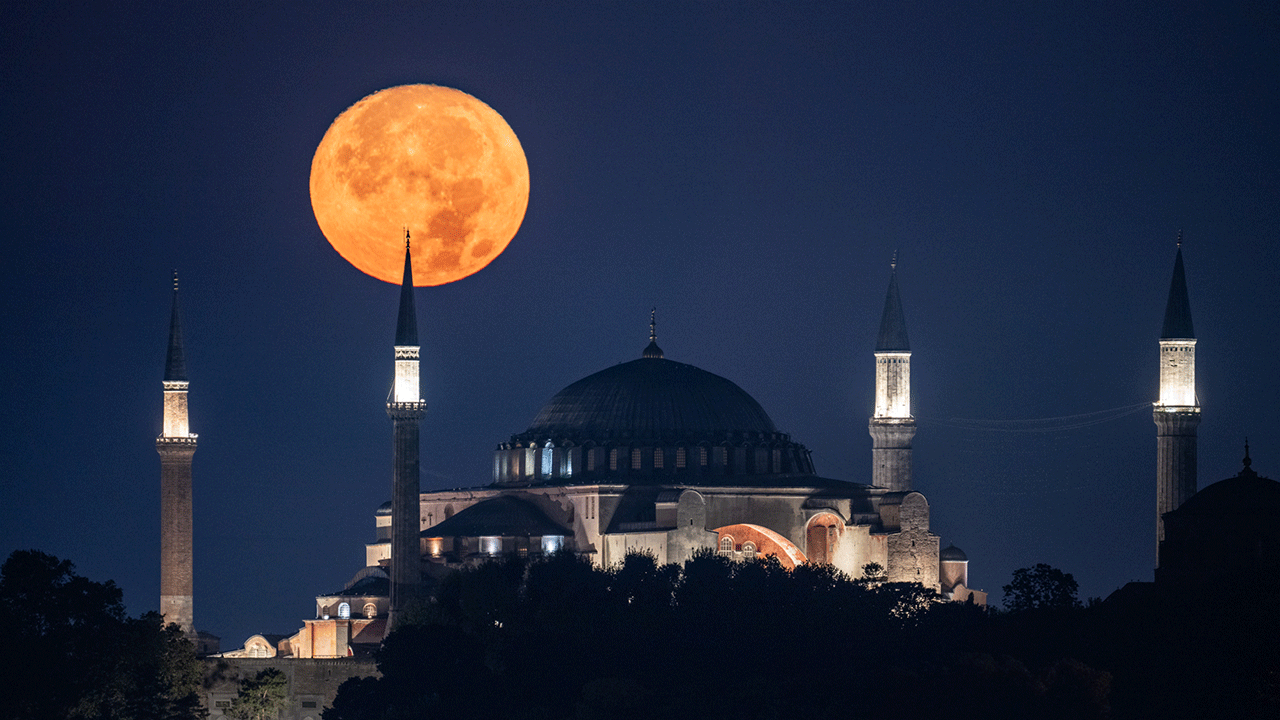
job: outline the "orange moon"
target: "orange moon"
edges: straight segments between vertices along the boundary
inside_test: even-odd
[[[310,193],[313,210],[321,231],[341,256],[363,272],[389,283],[400,284],[403,275],[405,227],[410,231],[414,286],[434,286],[461,279],[483,269],[506,248],[521,224],[528,205],[529,187],[528,165],[519,140],[503,118],[486,104],[459,90],[431,85],[405,85],[382,90],[357,102],[336,118],[319,144],[311,164]]]

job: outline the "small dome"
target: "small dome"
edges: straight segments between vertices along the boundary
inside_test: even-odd
[[[375,512],[375,516],[390,516],[392,513],[392,501],[386,501],[377,508]]]
[[[950,545],[939,552],[939,561],[944,562],[953,561],[951,562],[963,561],[967,562],[967,555],[960,549],[954,545]]]
[[[646,351],[646,357],[610,367],[571,384],[555,395],[541,410],[524,436],[567,438],[579,443],[615,438],[646,439],[695,437],[721,441],[730,435],[749,434],[771,435],[778,432],[773,422],[758,402],[731,381],[693,366],[653,356]]]

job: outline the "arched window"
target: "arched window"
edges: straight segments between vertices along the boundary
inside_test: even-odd
[[[338,617],[341,619],[350,619],[350,605],[346,602],[341,602],[338,607]]]
[[[732,538],[728,536],[723,536],[720,541],[720,554],[727,554],[733,552],[734,543]]]
[[[699,449],[699,464],[704,467],[708,465],[709,461],[708,452],[708,448],[705,446],[701,446]]]
[[[747,541],[742,544],[742,554],[744,559],[749,560],[754,560],[756,556],[756,546],[752,541]]]
[[[541,472],[543,477],[551,477],[553,470],[553,456],[554,450],[551,442],[548,442],[542,450],[541,467]]]
[[[609,471],[615,471],[618,469],[618,448],[611,448],[609,452]]]
[[[664,452],[662,448],[655,448],[654,453],[654,469],[662,469],[664,465]]]
[[[681,469],[685,468],[687,463],[686,447],[678,447],[676,450],[676,468]]]
[[[631,469],[634,471],[641,469],[641,450],[635,447],[631,452]]]
[[[375,618],[377,615],[377,606],[373,603],[366,603],[363,609],[364,614],[366,618],[371,619]]]

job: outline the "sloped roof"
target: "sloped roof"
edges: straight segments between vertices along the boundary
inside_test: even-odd
[[[467,508],[440,523],[421,532],[422,537],[484,537],[488,536],[509,537],[571,536],[574,532],[555,523],[533,504],[510,495],[503,495],[480,502]]]

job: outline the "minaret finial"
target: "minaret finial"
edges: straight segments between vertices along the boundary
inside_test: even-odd
[[[1251,459],[1249,449],[1249,444],[1247,436],[1245,438],[1245,454],[1243,460],[1243,465],[1247,468],[1251,466]]]
[[[1180,228],[1177,235],[1176,244],[1179,249],[1182,243],[1182,239],[1183,233],[1182,229]]]
[[[642,353],[642,358],[662,359],[664,356],[662,351],[656,343],[656,307],[651,309],[650,330],[650,341],[648,345]]]
[[[406,249],[408,250],[410,246],[410,229],[406,226],[404,227],[405,233],[405,239]]]
[[[175,292],[179,290],[179,279],[178,272],[175,268],[173,271],[173,288]]]
[[[893,252],[891,262],[891,270],[896,272],[896,267],[898,260],[898,251],[896,248]]]

